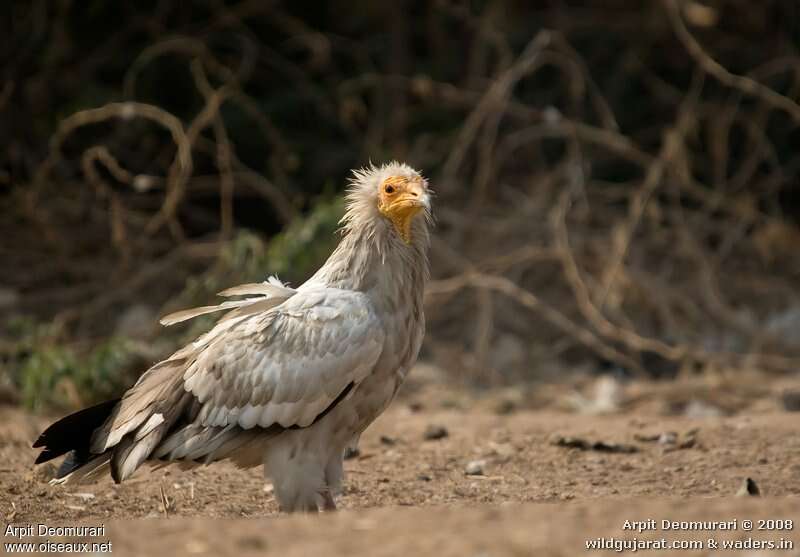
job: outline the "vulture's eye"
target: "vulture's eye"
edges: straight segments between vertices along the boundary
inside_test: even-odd
[[[385,188],[385,193],[390,194],[395,192],[394,187],[390,185],[386,185]]]

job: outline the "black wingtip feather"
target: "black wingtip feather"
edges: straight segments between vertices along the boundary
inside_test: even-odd
[[[89,446],[93,431],[102,425],[120,399],[113,399],[84,409],[69,415],[57,421],[44,430],[37,440],[33,444],[33,448],[43,447],[42,451],[35,460],[36,465],[45,462],[74,450],[77,455],[89,455]]]

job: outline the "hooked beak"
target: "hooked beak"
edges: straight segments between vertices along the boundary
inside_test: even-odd
[[[391,204],[381,211],[391,220],[398,233],[406,244],[410,244],[411,240],[411,227],[414,217],[424,209],[428,210],[430,206],[430,200],[421,183],[415,182],[409,182],[406,186],[405,190],[393,200]]]

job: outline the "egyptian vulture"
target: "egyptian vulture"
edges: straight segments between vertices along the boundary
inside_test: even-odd
[[[145,461],[205,463],[228,459],[242,467],[263,466],[282,511],[333,510],[343,474],[343,453],[392,400],[417,357],[424,334],[423,293],[427,279],[431,196],[425,178],[408,166],[397,162],[355,171],[346,197],[346,213],[342,220],[343,238],[323,266],[306,282],[294,290],[273,277],[262,283],[240,285],[221,292],[222,296],[242,298],[169,315],[161,320],[166,326],[208,313],[228,310],[210,331],[147,370],[122,397],[71,414],[47,428],[33,446],[43,448],[35,463],[41,463],[67,453],[54,481],[59,483],[92,479],[108,468],[115,483],[129,478]]]

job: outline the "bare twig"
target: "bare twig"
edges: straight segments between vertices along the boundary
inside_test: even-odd
[[[669,16],[677,35],[689,53],[704,70],[727,86],[737,89],[748,95],[755,97],[789,115],[796,123],[800,123],[800,106],[795,101],[748,77],[734,74],[729,71],[711,57],[691,34],[687,28],[681,16],[679,0],[663,0]]]
[[[665,132],[661,151],[649,166],[642,185],[631,198],[627,220],[615,233],[613,244],[614,248],[600,280],[600,287],[596,300],[597,306],[602,310],[615,277],[624,261],[634,234],[647,204],[662,181],[666,170],[684,150],[685,137],[695,123],[696,117],[694,113],[700,93],[701,80],[695,80],[696,85],[690,93],[680,110],[678,118],[674,126]]]
[[[548,321],[557,327],[563,332],[575,338],[582,343],[596,351],[600,355],[633,371],[644,373],[640,365],[629,357],[605,343],[589,330],[579,325],[554,308],[546,304],[531,292],[521,288],[508,279],[498,276],[485,275],[476,273],[470,273],[432,282],[426,290],[426,296],[434,296],[469,287],[488,289],[505,294],[523,306],[538,313]]]

